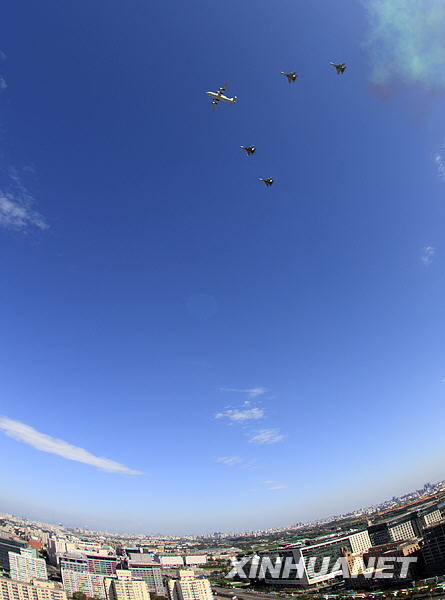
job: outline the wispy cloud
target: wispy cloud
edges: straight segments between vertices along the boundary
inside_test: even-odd
[[[44,219],[40,214],[33,210],[23,202],[23,198],[18,197],[6,192],[0,191],[0,224],[6,228],[24,230],[28,228],[28,226],[32,225],[42,230],[48,229],[48,226]]]
[[[444,160],[441,154],[437,153],[435,157],[435,161],[439,178],[441,178],[444,182],[445,180],[445,165]]]
[[[130,468],[115,461],[106,458],[95,456],[86,450],[59,439],[50,436],[40,432],[32,427],[18,421],[13,420],[6,417],[0,417],[0,430],[3,430],[6,435],[16,440],[27,444],[38,450],[60,456],[66,459],[90,465],[100,470],[115,473],[127,475],[139,475],[143,473]]]
[[[281,482],[273,480],[268,480],[261,482],[266,488],[267,490],[274,491],[285,489],[289,486]]]
[[[435,253],[435,248],[431,246],[427,246],[422,249],[422,251],[421,260],[425,266],[429,266],[433,261],[433,260]]]
[[[256,444],[272,444],[277,443],[281,441],[285,438],[285,435],[281,434],[279,429],[275,428],[265,429],[257,430],[253,436],[251,436],[249,441]]]
[[[226,418],[231,421],[238,422],[243,422],[251,420],[258,420],[263,418],[265,413],[263,409],[258,407],[254,407],[250,408],[240,408],[228,409],[222,412],[215,414],[215,418],[219,419],[222,418]]]
[[[6,89],[7,89],[8,86],[7,83],[4,78],[0,77],[0,93]]]
[[[233,466],[241,464],[243,461],[242,457],[236,456],[228,456],[224,457],[217,457],[216,462],[232,467]]]
[[[25,231],[29,226],[34,226],[42,230],[48,229],[49,227],[43,216],[33,209],[32,206],[35,202],[33,197],[23,182],[21,175],[18,169],[11,167],[8,171],[8,175],[10,183],[5,190],[0,190],[0,226],[12,229]]]
[[[236,388],[220,388],[220,391],[226,392],[230,392],[247,394],[248,397],[253,399],[254,398],[258,396],[263,395],[268,391],[266,388],[262,387],[257,387],[253,388],[242,389]]]
[[[443,33],[445,29],[445,3],[441,0],[361,0],[367,12],[369,23],[369,32],[366,42],[366,47],[369,53],[371,64],[371,76],[373,83],[379,86],[392,85],[395,80],[429,90],[445,89],[445,39]]]

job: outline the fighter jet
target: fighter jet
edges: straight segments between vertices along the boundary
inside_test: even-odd
[[[223,87],[219,88],[218,92],[213,92],[209,91],[205,93],[213,98],[212,105],[212,111],[214,111],[221,100],[222,101],[234,103],[238,100],[236,96],[232,98],[225,96],[224,93],[229,83],[225,83]]]
[[[283,72],[280,73],[285,76],[286,76],[289,83],[291,83],[295,82],[298,76],[296,72],[287,73]]]
[[[240,146],[240,148],[245,150],[248,156],[252,156],[255,152],[256,151],[256,147],[252,145],[251,146],[244,147],[246,146]]]
[[[264,178],[259,178],[259,180],[264,182],[266,186],[267,187],[271,187],[274,182],[273,178],[269,178],[263,179]]]
[[[338,63],[330,62],[331,65],[335,67],[338,75],[341,74],[343,74],[346,68],[346,64],[344,63]]]

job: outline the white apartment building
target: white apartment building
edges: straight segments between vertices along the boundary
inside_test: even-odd
[[[106,600],[106,595],[104,583],[105,575],[93,573],[86,571],[77,571],[64,568],[62,571],[62,575],[63,587],[70,599],[75,592],[82,592],[92,598],[97,598],[102,600]]]
[[[67,595],[64,591],[51,582],[41,582],[23,583],[6,578],[0,577],[0,600],[67,600]]]
[[[369,534],[367,530],[363,530],[363,531],[352,534],[348,537],[351,544],[353,554],[365,552],[372,546],[372,543]]]
[[[198,579],[196,578],[193,570],[179,570],[179,579],[170,579],[168,582],[168,588],[170,600],[213,600],[213,596],[209,580],[207,579]]]
[[[146,582],[142,580],[133,579],[132,573],[128,570],[118,569],[115,577],[107,577],[104,579],[104,583],[107,600],[151,600]]]
[[[31,550],[22,548],[19,554],[12,552],[8,553],[10,569],[10,575],[11,579],[22,582],[28,583],[34,580],[38,580],[47,581],[48,577],[45,559],[35,558]]]

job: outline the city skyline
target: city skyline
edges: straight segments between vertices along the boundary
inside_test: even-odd
[[[307,3],[227,0],[223,3],[170,1],[166,4],[93,0],[81,8],[47,0],[25,7],[7,0],[0,29],[0,192],[1,346],[0,469],[2,510],[103,529],[117,522],[122,530],[175,532],[234,531],[315,519],[322,514],[341,514],[443,478],[445,365],[443,359],[445,123],[442,106],[445,83],[445,7],[440,0],[347,0],[341,7],[322,0]],[[226,83],[237,104],[220,103],[214,113],[207,92]],[[346,71],[338,75],[330,62],[346,62]],[[281,73],[295,71],[299,76],[291,85]],[[256,145],[253,157],[239,146]],[[257,178],[274,178],[269,189]]]
[[[445,480],[432,483],[427,483],[421,488],[407,492],[401,496],[393,496],[376,504],[372,505],[359,507],[349,512],[336,515],[321,516],[310,521],[302,522],[290,523],[274,528],[263,527],[256,530],[230,531],[218,532],[218,536],[223,535],[227,536],[248,534],[249,535],[254,531],[259,532],[282,531],[326,523],[347,517],[353,516],[372,517],[384,510],[392,509],[399,504],[404,505],[408,501],[430,496],[432,493],[436,493],[445,489]],[[133,536],[131,535],[152,537],[161,536],[178,538],[181,534],[164,534],[161,532],[136,532],[112,530],[96,530],[89,528],[85,528],[85,531],[98,534],[106,533],[111,534]],[[46,523],[38,520],[29,518],[24,515],[18,515],[10,514],[15,518],[44,525],[67,528],[77,531],[84,529],[81,524]],[[195,533],[184,534],[184,538],[190,537],[194,538],[198,537],[213,536],[214,533]],[[0,517],[7,514],[0,511]]]

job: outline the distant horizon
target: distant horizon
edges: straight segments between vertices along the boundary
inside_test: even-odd
[[[274,527],[268,527],[244,530],[225,531],[221,531],[217,528],[213,533],[217,532],[226,535],[234,534],[234,535],[246,533],[252,531],[266,531],[270,529],[291,529],[297,527],[303,527],[319,521],[329,521],[338,518],[342,518],[346,515],[352,515],[359,510],[367,510],[374,506],[378,506],[394,499],[399,500],[405,496],[420,492],[428,485],[432,487],[436,487],[445,483],[445,480],[440,480],[433,483],[427,482],[420,488],[405,493],[398,496],[394,496],[371,505],[361,507],[349,512],[336,514],[325,517],[315,518],[311,520],[303,522],[299,526],[297,523],[293,524]],[[78,525],[69,525],[65,523],[56,523],[34,519],[9,512],[9,513],[0,512],[0,514],[7,514],[17,518],[46,525],[52,525],[58,527],[73,529],[82,529],[98,534],[103,533],[133,536],[162,537],[187,537],[198,536],[196,537],[214,536],[209,532],[203,534],[197,533],[182,534],[151,533],[146,532],[142,533],[112,530],[104,530],[92,529],[89,527]]]

